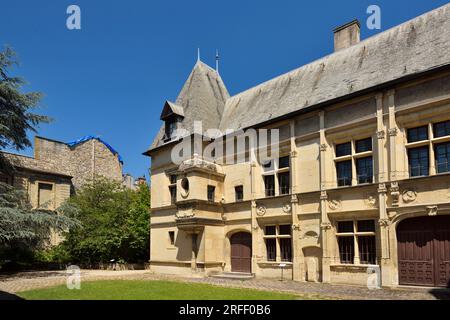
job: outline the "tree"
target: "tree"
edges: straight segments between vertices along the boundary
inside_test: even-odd
[[[94,181],[80,189],[69,201],[70,207],[76,207],[76,217],[81,223],[82,228],[72,229],[64,235],[65,239],[61,246],[68,254],[71,263],[105,263],[113,259],[117,261],[140,262],[148,260],[149,236],[149,223],[150,195],[148,185],[141,186],[136,192],[125,188],[120,183],[97,176]]]
[[[48,237],[52,230],[59,231],[76,226],[76,221],[67,217],[59,215],[54,212],[32,209],[25,191],[18,189],[0,182],[0,266],[2,260],[11,260],[11,255],[20,248],[33,249],[39,247]],[[0,150],[8,147],[21,150],[32,145],[27,136],[28,131],[35,132],[39,123],[51,121],[48,117],[36,114],[32,112],[39,104],[42,94],[37,92],[21,93],[21,87],[25,82],[22,78],[10,76],[9,68],[17,64],[15,54],[10,48],[6,48],[0,55]],[[0,153],[0,172],[14,174],[14,166]]]
[[[4,51],[0,53],[0,149],[11,148],[18,150],[22,150],[32,145],[27,136],[27,131],[36,132],[37,126],[41,123],[47,123],[51,121],[49,117],[32,112],[38,107],[42,97],[42,93],[36,92],[21,93],[21,89],[25,82],[21,77],[10,76],[10,70],[14,65],[18,65],[15,52],[7,46]],[[12,170],[10,163],[0,154],[0,171]]]

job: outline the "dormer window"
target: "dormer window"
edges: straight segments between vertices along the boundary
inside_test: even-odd
[[[167,100],[162,111],[160,118],[162,120],[165,122],[165,130],[163,139],[165,142],[169,141],[173,139],[176,131],[179,127],[179,123],[183,121],[184,115],[184,111],[182,107],[175,104]]]
[[[178,119],[176,119],[175,117],[171,119],[167,119],[165,122],[165,139],[163,140],[167,141],[171,140],[173,137],[178,124]]]

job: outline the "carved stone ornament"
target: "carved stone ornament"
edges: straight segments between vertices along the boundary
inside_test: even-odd
[[[195,211],[197,210],[193,207],[189,206],[181,206],[181,204],[178,208],[177,212],[175,214],[176,218],[180,219],[187,218],[191,218],[195,216]]]
[[[262,206],[258,206],[256,210],[256,214],[259,216],[264,216],[267,210],[265,206],[261,205]]]
[[[392,182],[391,185],[390,189],[392,198],[392,206],[398,206],[399,204],[399,198],[400,194],[399,189],[398,182]]]
[[[292,230],[295,230],[300,231],[301,229],[300,228],[300,224],[292,224]]]
[[[326,151],[327,147],[327,145],[325,144],[321,144],[320,147],[320,151]]]
[[[417,197],[417,192],[412,190],[407,190],[402,193],[402,198],[403,202],[407,203],[415,201]]]
[[[381,219],[378,221],[380,226],[383,227],[387,227],[391,224],[390,223],[389,219]]]
[[[285,203],[282,208],[283,212],[287,213],[291,212],[291,204],[289,203]]]
[[[327,200],[328,198],[327,192],[325,191],[321,191],[320,198],[320,200]]]
[[[428,216],[436,216],[438,212],[438,207],[436,206],[428,206],[426,207]]]
[[[371,208],[375,208],[377,203],[377,199],[375,195],[370,194],[366,196],[365,203],[367,207]]]
[[[322,224],[321,222],[320,228],[323,230],[327,230],[332,228],[330,227],[332,227],[330,222],[324,222]]]
[[[385,183],[380,183],[378,187],[378,193],[386,193],[387,191],[387,189]]]
[[[384,139],[385,137],[385,131],[383,130],[379,131],[377,131],[377,138],[380,139]]]
[[[392,128],[388,130],[389,137],[390,136],[396,136],[398,131],[397,128]]]
[[[328,207],[332,210],[336,210],[340,209],[342,204],[341,205],[341,200],[337,199],[333,199],[328,201]]]

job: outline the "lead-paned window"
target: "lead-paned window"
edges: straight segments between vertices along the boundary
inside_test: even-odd
[[[355,143],[356,154],[357,153],[366,152],[368,151],[372,151],[372,138],[365,138],[367,139],[357,140]]]
[[[337,144],[336,147],[336,157],[346,156],[347,155],[351,155],[351,142],[346,142],[348,143]]]
[[[276,235],[276,226],[272,225],[274,226],[265,226],[265,235]]]
[[[337,227],[337,238],[340,262],[344,264],[355,264],[355,252],[357,252],[359,257],[359,264],[376,264],[376,253],[375,220],[358,220],[356,221],[339,221]]]
[[[282,173],[278,173],[279,192],[280,195],[290,194],[290,172],[284,172]]]
[[[291,235],[291,225],[280,225],[279,228],[279,234],[282,235]]]
[[[265,195],[268,196],[275,196],[275,176],[273,175],[266,175],[265,177],[264,175],[265,191]]]
[[[376,262],[376,249],[375,236],[358,236],[358,243],[360,259],[360,263],[363,264],[375,264]]]
[[[450,135],[450,120],[447,121],[438,123],[436,123],[433,125],[434,133],[434,138],[436,138]]]
[[[285,157],[280,157],[279,160],[279,169],[285,168],[289,168],[290,166],[290,160],[289,156],[283,156]]]
[[[407,137],[408,143],[417,142],[417,141],[428,140],[428,126],[422,126],[420,127],[412,128],[407,130]]]
[[[450,142],[445,143],[437,144],[435,146],[435,155],[436,169],[437,173],[441,173],[450,172]]]
[[[267,261],[276,261],[276,239],[274,238],[267,238],[269,239],[265,239],[266,249]]]
[[[340,261],[343,264],[353,264],[354,262],[354,238],[351,236],[344,236],[338,238],[339,251]]]
[[[373,181],[373,160],[371,155],[370,157],[366,157],[357,159],[356,162],[356,169],[357,173],[358,181],[359,184],[366,183],[372,183]]]
[[[345,161],[341,161],[336,163],[337,177],[338,186],[351,186],[352,178],[352,162],[351,160],[347,160]]]
[[[410,177],[421,176],[427,176],[429,173],[429,146],[413,148],[408,149],[408,155],[409,171]]]
[[[279,239],[280,247],[280,255],[281,261],[292,261],[292,253],[291,238],[281,238]]]

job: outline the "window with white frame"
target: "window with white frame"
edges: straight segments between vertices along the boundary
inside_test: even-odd
[[[337,233],[336,233],[339,251],[340,264],[376,264],[376,243],[375,220],[346,220],[346,221],[337,221]]]
[[[280,225],[269,225],[265,226],[264,231],[264,240],[266,248],[266,260],[269,261],[292,262],[292,242],[291,231],[292,229],[290,224],[282,224]],[[276,254],[279,252],[279,255]]]
[[[425,176],[450,172],[450,120],[436,123],[429,123],[425,125],[417,127],[407,128],[407,141],[406,145],[408,161],[408,171],[410,177],[414,177]]]
[[[263,169],[263,176],[265,191],[265,196],[267,197],[279,195],[285,195],[290,194],[290,186],[291,188],[290,179],[290,156],[282,156],[275,160],[277,161],[272,160],[262,165]]]
[[[358,140],[353,140],[343,143],[335,144],[335,160],[336,172],[337,186],[349,186],[357,184],[373,183],[373,164],[372,137]]]

